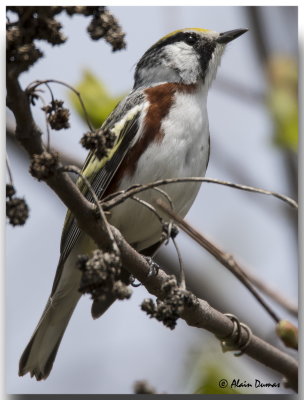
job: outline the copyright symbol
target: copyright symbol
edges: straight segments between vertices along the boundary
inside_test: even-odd
[[[225,379],[221,379],[219,382],[219,387],[222,388],[226,388],[228,385],[228,381]]]

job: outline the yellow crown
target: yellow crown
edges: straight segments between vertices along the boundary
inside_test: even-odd
[[[176,30],[162,37],[159,41],[161,41],[174,35],[178,33],[179,32],[192,31],[192,30],[205,33],[212,32],[212,31],[208,29],[198,28],[182,28],[184,29]]]

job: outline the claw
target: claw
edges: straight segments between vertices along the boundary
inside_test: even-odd
[[[160,268],[158,264],[154,262],[152,258],[150,257],[145,256],[145,258],[148,263],[150,267],[147,277],[148,275],[148,277],[157,276]]]
[[[132,275],[131,274],[129,278],[130,284],[132,287],[138,287],[142,285],[142,283],[140,282],[137,283],[135,282],[136,278]]]

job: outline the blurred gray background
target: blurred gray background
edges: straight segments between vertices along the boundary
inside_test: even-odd
[[[219,342],[208,333],[188,326],[180,319],[175,330],[171,331],[158,322],[150,319],[138,307],[145,297],[151,297],[143,287],[135,288],[131,300],[115,303],[102,318],[93,321],[90,314],[91,301],[87,295],[81,299],[65,334],[50,376],[46,381],[37,382],[28,376],[18,378],[18,360],[40,317],[50,291],[58,260],[60,235],[66,209],[45,184],[35,181],[28,173],[28,160],[12,141],[8,139],[7,148],[18,196],[24,196],[30,207],[30,217],[24,227],[6,227],[6,384],[8,393],[131,393],[134,381],[146,378],[159,392],[176,393],[193,393],[197,388],[205,370],[213,366],[222,370],[222,378],[232,377],[249,381],[257,378],[265,382],[280,382],[280,377],[246,357],[236,358],[230,353],[222,354]],[[21,82],[25,86],[35,79],[59,79],[73,86],[80,81],[84,69],[89,69],[106,84],[112,95],[127,93],[133,85],[134,66],[145,50],[161,37],[173,30],[186,27],[202,27],[220,31],[249,27],[249,32],[228,46],[209,96],[208,105],[211,136],[211,156],[207,176],[266,188],[296,197],[296,155],[274,143],[274,121],[264,99],[269,91],[269,81],[265,72],[265,60],[271,53],[297,58],[297,7],[265,7],[251,11],[245,7],[130,7],[110,7],[126,33],[127,49],[116,53],[104,41],[92,42],[85,31],[89,20],[81,16],[70,18],[62,14],[59,18],[69,39],[65,45],[53,48],[43,43],[38,44],[46,56],[22,76]],[[232,254],[265,282],[296,303],[298,282],[297,267],[297,242],[295,213],[278,200],[205,183],[186,219],[223,249]],[[258,334],[283,349],[275,336],[273,322],[248,291],[206,252],[182,233],[177,238],[186,268],[186,280],[193,290],[221,311],[235,313]],[[77,114],[71,109],[71,129],[52,133],[51,140],[53,145],[81,161],[85,160],[86,152],[78,143],[87,128]],[[172,245],[161,250],[158,260],[172,270],[178,268],[177,256]],[[53,86],[54,94],[70,106],[66,88]],[[38,124],[45,130],[44,116],[38,105],[33,110]],[[259,393],[288,393],[287,388],[275,389],[260,389]],[[268,300],[280,315],[294,321],[285,311]]]

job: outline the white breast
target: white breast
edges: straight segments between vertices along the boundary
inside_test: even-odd
[[[135,174],[132,178],[127,177],[122,180],[119,190],[125,189],[134,184],[152,182],[160,179],[197,176],[204,176],[208,160],[209,148],[209,133],[206,103],[206,94],[200,91],[196,93],[178,93],[175,98],[174,104],[161,126],[164,133],[164,139],[159,143],[155,143],[149,146],[139,159]],[[133,200],[128,200],[114,209],[109,221],[118,228],[127,240],[139,250],[146,248],[160,240],[162,229],[160,222],[150,210]],[[175,211],[184,218],[190,208],[198,192],[200,184],[182,183],[169,184],[160,188],[165,190],[173,202]],[[155,202],[158,197],[165,197],[155,190],[149,190],[137,196],[156,207]]]

